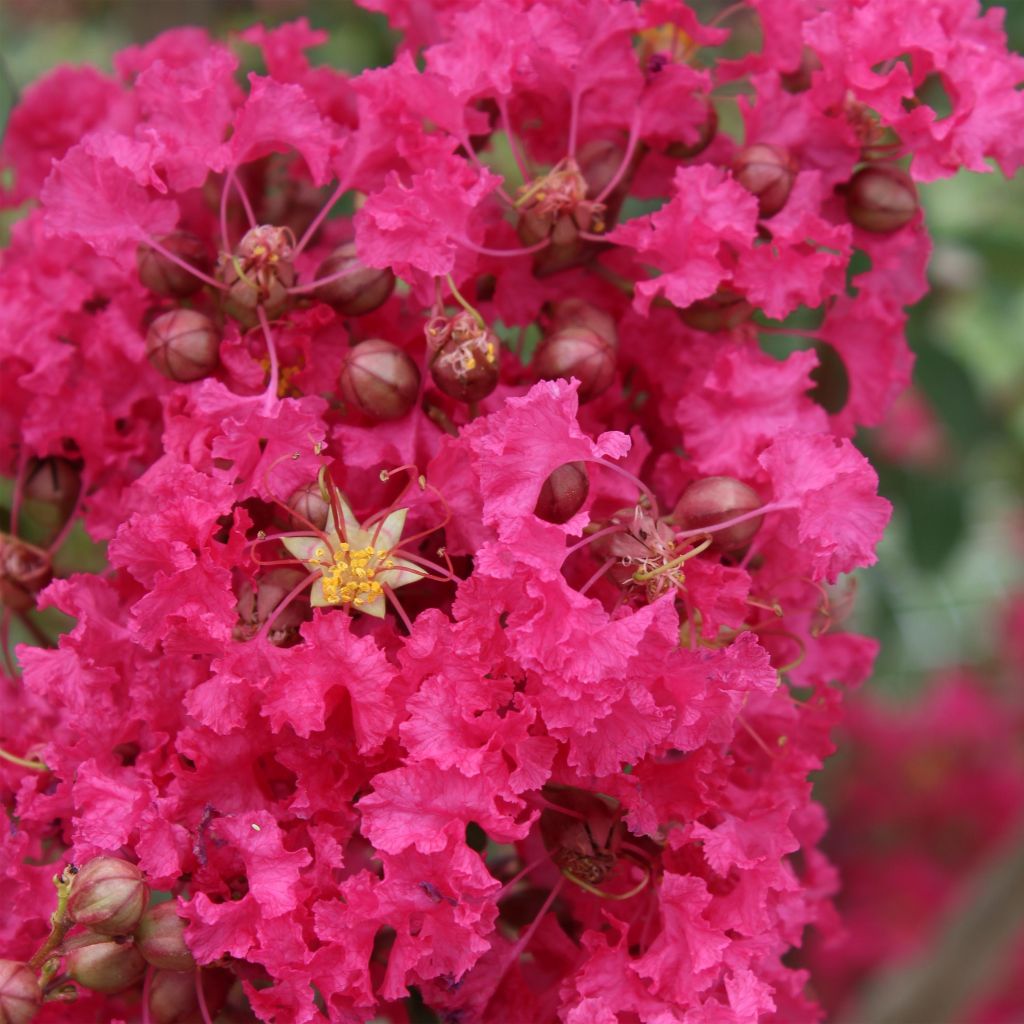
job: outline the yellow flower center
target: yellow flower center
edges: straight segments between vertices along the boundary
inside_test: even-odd
[[[383,594],[382,584],[375,579],[378,571],[394,567],[394,561],[387,557],[387,551],[370,546],[353,550],[348,543],[340,542],[333,554],[333,559],[324,547],[317,548],[313,557],[322,567],[322,587],[325,601],[330,604],[350,604],[359,606],[373,602]]]

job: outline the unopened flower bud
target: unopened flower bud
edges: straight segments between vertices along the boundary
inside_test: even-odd
[[[137,948],[147,962],[161,969],[175,971],[189,971],[195,967],[196,963],[184,940],[185,922],[178,914],[176,901],[169,901],[150,907],[142,916],[134,933],[134,940]]]
[[[288,501],[289,507],[293,510],[300,525],[306,527],[311,524],[317,529],[324,529],[330,509],[329,504],[322,491],[319,483],[314,481],[300,488],[292,494]]]
[[[168,297],[183,298],[195,293],[203,284],[201,279],[160,252],[147,245],[140,245],[136,253],[136,262],[140,281],[149,290]],[[157,240],[163,248],[203,273],[209,273],[212,268],[212,264],[207,246],[199,237],[187,232],[177,232]]]
[[[726,286],[720,286],[711,296],[697,301],[680,311],[680,317],[687,326],[699,330],[713,332],[732,329],[750,317],[754,310],[753,306],[739,293]]]
[[[239,584],[237,607],[239,622],[234,626],[233,634],[236,640],[243,642],[255,636],[272,616],[272,626],[265,638],[276,646],[285,646],[298,639],[298,629],[304,618],[303,603],[291,601],[281,609],[282,603],[306,577],[306,573],[297,569],[284,566],[274,568],[254,581],[246,579]]]
[[[846,195],[846,208],[850,221],[862,229],[877,233],[886,233],[896,231],[912,221],[918,209],[917,190],[912,180],[904,171],[889,165],[878,164],[864,167],[855,174],[847,186]]]
[[[471,312],[463,311],[452,317],[435,316],[427,324],[425,330],[428,345],[430,374],[435,384],[444,393],[460,401],[469,403],[480,400],[493,392],[499,381],[499,363],[500,339]]]
[[[695,136],[689,141],[678,141],[670,144],[666,150],[667,155],[675,159],[687,159],[697,156],[707,148],[714,139],[718,129],[718,116],[717,111],[710,97],[701,97],[706,108],[704,116],[696,127]]]
[[[41,992],[37,975],[25,963],[3,959],[0,963],[0,1024],[28,1024],[36,1015],[41,1005]]]
[[[556,302],[552,309],[551,316],[554,332],[568,327],[579,326],[587,328],[599,335],[615,348],[619,344],[615,321],[610,315],[581,299],[571,298]]]
[[[73,921],[103,935],[128,935],[135,929],[145,909],[148,898],[148,889],[137,866],[119,858],[101,855],[90,860],[75,874],[68,901],[68,916]]]
[[[614,378],[616,367],[616,355],[614,347],[608,341],[595,331],[583,326],[570,326],[556,331],[545,339],[538,348],[534,361],[537,374],[544,379],[570,378],[574,377],[580,381],[579,402],[584,403],[598,396],[608,389]]]
[[[733,161],[733,171],[737,181],[757,198],[761,218],[768,218],[779,212],[785,204],[791,191],[798,167],[797,163],[791,154],[784,147],[758,142],[739,151]]]
[[[65,969],[72,979],[87,989],[107,994],[121,992],[138,982],[146,971],[147,963],[133,944],[110,941],[77,948],[70,952],[65,961]]]
[[[193,381],[212,374],[218,365],[220,335],[212,321],[202,313],[188,309],[176,309],[157,317],[150,326],[146,340],[147,357],[156,370],[170,379],[181,382]]]
[[[201,1020],[196,989],[196,976],[194,970],[185,971],[155,970],[152,975],[149,987],[149,1012],[154,1024],[193,1024]],[[210,1015],[216,1016],[224,1005],[232,980],[231,973],[215,968],[204,968],[200,974],[204,997]]]
[[[708,528],[760,508],[762,503],[757,493],[747,484],[728,476],[712,476],[695,481],[689,485],[677,503],[672,517],[683,529],[690,530]],[[759,516],[712,533],[714,547],[721,551],[732,552],[744,548],[760,528],[763,517]]]
[[[327,278],[345,271],[345,276],[327,282],[316,289],[314,295],[320,300],[327,303],[345,316],[358,316],[366,314],[378,308],[390,297],[395,285],[395,275],[389,268],[379,269],[366,266],[359,261],[353,242],[337,247],[317,268],[315,279]]]
[[[419,393],[420,375],[414,362],[402,349],[382,339],[370,339],[355,346],[346,353],[340,376],[340,391],[345,401],[355,406],[368,416],[378,420],[393,420],[405,416],[415,405]]]
[[[78,467],[67,459],[57,456],[53,456],[41,459],[31,459],[26,473],[24,494],[26,498],[54,506],[66,517],[75,506],[81,487],[81,475]]]
[[[589,477],[584,463],[577,461],[560,465],[546,478],[539,494],[534,513],[540,519],[555,524],[563,524],[576,515],[585,502],[589,493]]]
[[[289,302],[288,290],[295,282],[295,271],[292,263],[293,237],[289,229],[270,225],[261,225],[251,229],[243,237],[234,253],[222,255],[218,275],[228,287],[222,300],[225,311],[245,325],[257,324],[256,308],[261,305],[267,317],[273,318],[283,311]]]
[[[25,611],[34,607],[38,593],[49,583],[53,575],[52,562],[47,552],[12,535],[0,532],[0,604],[14,611]]]

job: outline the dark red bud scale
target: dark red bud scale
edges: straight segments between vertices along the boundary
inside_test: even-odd
[[[136,252],[136,262],[140,281],[146,288],[158,294],[176,298],[185,298],[195,293],[203,284],[199,277],[148,245],[140,245]],[[201,272],[208,275],[213,267],[209,249],[201,239],[189,232],[178,232],[156,240],[164,249]]]
[[[789,197],[798,168],[798,163],[784,147],[758,142],[739,151],[733,160],[733,172],[737,180],[757,198],[761,218],[769,218],[781,210]]]
[[[36,1015],[41,1005],[42,995],[37,974],[24,963],[12,960],[0,959],[0,1024],[28,1024]]]
[[[601,335],[586,327],[576,325],[557,330],[546,338],[538,348],[534,361],[535,368],[539,377],[546,379],[575,378],[580,381],[579,400],[582,404],[595,398],[608,389],[614,379],[616,367],[616,349]]]
[[[46,551],[9,534],[0,531],[0,604],[15,611],[25,611],[35,607],[36,595],[52,580],[53,572],[51,559]]]
[[[544,481],[534,511],[537,517],[548,522],[559,525],[568,521],[581,509],[589,494],[589,477],[584,463],[578,461],[564,464],[553,471]]]
[[[82,866],[74,877],[68,901],[67,910],[69,918],[77,924],[83,925],[98,933],[111,936],[130,934],[139,922],[148,900],[148,890],[139,867],[117,857],[100,856],[92,859]]]
[[[407,414],[416,403],[420,386],[420,373],[412,359],[401,348],[381,339],[369,339],[350,349],[346,354],[339,380],[341,394],[345,401],[356,407],[369,417],[379,420],[397,419]]]
[[[917,190],[911,178],[899,168],[884,164],[875,164],[863,168],[856,172],[846,188],[846,208],[850,221],[862,229],[877,233],[888,233],[898,230],[911,222],[918,211]]]
[[[727,476],[712,476],[695,481],[689,485],[677,503],[672,516],[681,528],[688,530],[708,528],[760,508],[762,503],[756,491],[745,483]],[[745,547],[760,528],[763,518],[759,516],[711,534],[714,547],[720,551],[733,552]]]
[[[315,279],[327,278],[345,271],[345,276],[327,282],[316,289],[314,295],[320,300],[327,303],[344,316],[361,316],[379,308],[391,295],[395,285],[395,275],[389,268],[379,269],[366,266],[358,259],[354,243],[346,243],[333,251],[317,268]]]
[[[179,309],[158,316],[151,324],[146,339],[146,354],[150,362],[157,371],[172,380],[186,382],[197,380],[213,373],[218,366],[220,335],[212,320],[196,310]]]

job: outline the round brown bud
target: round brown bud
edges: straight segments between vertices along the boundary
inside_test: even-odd
[[[420,386],[420,373],[412,359],[400,348],[382,339],[370,339],[355,346],[346,353],[340,376],[340,391],[345,401],[355,406],[368,416],[378,420],[393,420],[405,416],[416,403]]]
[[[876,164],[859,169],[849,183],[846,192],[846,208],[850,221],[862,229],[877,233],[889,233],[904,227],[913,220],[918,208],[918,200],[916,188],[911,178],[899,168],[883,164]]]
[[[243,236],[234,254],[222,256],[218,273],[227,290],[222,297],[223,309],[230,315],[245,325],[258,323],[257,307],[262,306],[267,317],[272,318],[284,311],[290,300],[288,289],[295,284],[295,271],[292,263],[293,247],[291,230],[273,225],[261,225],[251,229]]]
[[[28,1024],[36,1015],[41,1005],[41,992],[37,975],[25,963],[3,959],[0,962],[0,1024]]]
[[[26,498],[55,506],[66,516],[74,506],[81,488],[81,476],[79,468],[67,459],[57,456],[51,456],[43,459],[33,458],[29,463],[26,475],[24,493]]]
[[[717,111],[710,97],[701,97],[706,108],[704,116],[696,127],[694,138],[688,142],[678,141],[669,145],[666,150],[666,154],[675,159],[687,159],[695,157],[705,150],[714,139],[718,129],[719,121]]]
[[[65,961],[65,969],[74,981],[91,990],[107,994],[117,993],[132,986],[142,978],[147,966],[146,961],[132,943],[119,943],[110,941],[77,948],[70,952]]]
[[[675,507],[672,518],[684,529],[689,530],[708,528],[760,508],[762,503],[757,493],[747,484],[728,476],[714,476],[695,481],[688,486]],[[721,551],[732,552],[744,548],[760,528],[763,517],[759,516],[712,533],[713,546]]]
[[[389,268],[379,269],[366,266],[359,261],[354,243],[347,243],[335,249],[317,268],[315,279],[327,278],[345,271],[345,276],[327,282],[313,291],[316,298],[330,305],[345,316],[361,316],[379,308],[391,295],[395,285],[395,275]]]
[[[184,971],[155,970],[152,974],[149,987],[149,1012],[154,1024],[201,1024],[201,1018],[196,990],[196,976],[194,970]],[[232,975],[227,971],[215,968],[204,968],[200,974],[207,1009],[211,1015],[217,1015],[223,1007],[232,982]]]
[[[83,925],[95,932],[106,935],[128,935],[135,929],[145,909],[148,898],[148,890],[139,867],[117,857],[101,856],[89,860],[74,877],[68,901],[67,910],[69,918],[77,924]]]
[[[146,340],[147,357],[156,370],[169,379],[181,382],[193,381],[212,374],[218,365],[220,336],[213,322],[203,314],[189,309],[177,309],[160,315],[151,323]]]
[[[437,316],[431,319],[425,329],[430,356],[429,367],[432,378],[439,390],[457,400],[468,403],[478,401],[492,393],[499,381],[500,339],[467,310],[450,317]]]
[[[288,501],[288,505],[296,515],[297,521],[304,527],[310,525],[321,530],[325,528],[330,508],[329,504],[322,491],[319,483],[315,481],[300,488],[292,494]]]
[[[136,252],[136,263],[141,283],[151,291],[170,297],[183,298],[195,293],[204,284],[201,279],[162,253],[147,245],[140,245]],[[212,264],[206,244],[199,237],[187,232],[178,232],[156,239],[163,248],[203,273],[209,274]]]
[[[608,389],[614,378],[616,367],[616,355],[614,347],[597,332],[582,326],[571,326],[556,331],[545,339],[538,348],[534,361],[537,374],[544,379],[570,378],[574,377],[580,381],[579,402],[584,403],[598,396]]]
[[[599,335],[613,347],[617,347],[618,343],[616,323],[610,315],[581,299],[571,298],[554,303],[551,313],[554,332],[569,327],[579,326],[587,328]]]
[[[779,212],[785,204],[791,191],[798,167],[797,163],[789,151],[782,147],[758,142],[739,151],[733,160],[733,171],[737,181],[757,198],[761,218],[768,218]]]
[[[711,296],[700,300],[680,311],[680,317],[687,326],[704,331],[713,332],[732,329],[750,317],[754,310],[753,306],[739,293],[726,286],[720,286]]]
[[[142,956],[152,965],[165,970],[178,971],[189,971],[195,967],[196,963],[184,940],[185,921],[178,915],[176,901],[168,901],[151,907],[143,914],[134,933],[135,944]]]
[[[589,493],[589,477],[584,463],[577,461],[560,465],[546,478],[539,494],[534,513],[540,519],[558,525],[563,524],[576,515],[586,500]]]

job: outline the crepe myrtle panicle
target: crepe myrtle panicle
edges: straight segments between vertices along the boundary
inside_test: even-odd
[[[706,22],[681,0],[490,0],[472,5],[373,0],[403,39],[393,63],[351,76],[307,56],[327,38],[303,19],[217,41],[199,28],[179,28],[117,54],[113,72],[62,66],[23,91],[0,147],[0,202],[17,213],[0,263],[1,472],[9,482],[0,551],[0,792],[11,823],[0,856],[0,1005],[5,1020],[402,1021],[428,1013],[448,1022],[817,1021],[813,980],[790,957],[808,934],[834,933],[837,874],[818,846],[827,826],[807,780],[830,753],[845,689],[869,677],[876,644],[843,628],[854,593],[844,575],[871,562],[890,513],[870,464],[850,440],[858,428],[880,424],[910,379],[904,310],[925,293],[929,244],[917,186],[961,169],[1014,171],[1024,146],[1023,62],[1006,51],[999,12],[968,0],[734,4]],[[781,360],[761,348],[777,332],[804,343]],[[953,108],[943,116],[929,105],[937,79]]]

